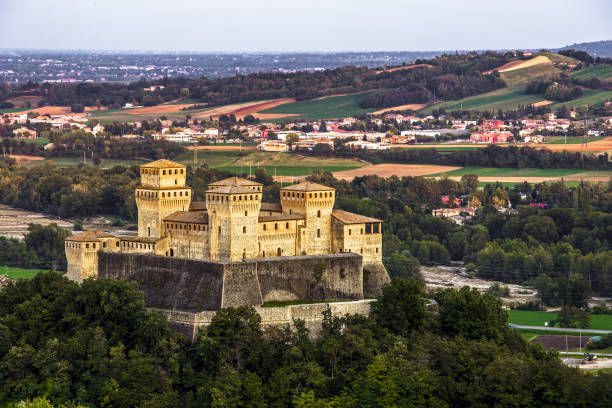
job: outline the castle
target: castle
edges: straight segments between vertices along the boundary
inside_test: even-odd
[[[135,281],[144,290],[146,305],[168,310],[201,311],[245,304],[259,305],[272,300],[356,300],[375,295],[389,279],[382,262],[382,233],[380,220],[334,209],[336,189],[308,181],[280,188],[280,204],[262,203],[262,184],[250,180],[234,177],[209,184],[203,201],[192,201],[192,190],[186,184],[186,166],[166,160],[159,160],[140,166],[140,186],[136,188],[135,197],[138,210],[138,236],[117,236],[98,230],[92,230],[73,235],[65,240],[69,279],[80,282],[87,278],[123,278]]]

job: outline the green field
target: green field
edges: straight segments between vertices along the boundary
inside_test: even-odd
[[[577,71],[572,72],[570,76],[581,79],[589,79],[595,77],[601,80],[612,80],[612,66],[608,65],[596,65]]]
[[[301,156],[287,153],[254,151],[213,151],[199,150],[198,155],[198,165],[206,164],[210,167],[237,173],[254,173],[257,168],[265,168],[267,173],[272,175],[276,174],[286,176],[298,176],[310,174],[318,170],[327,171],[342,171],[362,167],[366,164],[355,160],[339,158],[318,158]],[[193,165],[193,152],[189,151],[179,157],[175,161],[188,165]]]
[[[568,144],[581,144],[585,141],[584,137],[567,137],[567,139],[566,140],[562,137],[550,141],[546,141],[545,144],[565,144],[566,141],[567,143]],[[586,138],[587,143],[595,142],[606,138],[608,137],[587,137],[587,140]]]
[[[40,272],[40,269],[27,269],[15,267],[0,266],[0,275],[6,275],[12,279],[19,279],[28,278],[33,276]]]
[[[469,97],[459,100],[440,103],[423,108],[420,112],[428,114],[434,109],[444,108],[448,111],[463,109],[466,110],[505,110],[514,109],[520,105],[528,105],[545,100],[541,97],[536,95],[523,95],[524,87],[508,87],[485,93]]]
[[[359,104],[370,92],[361,93],[339,96],[335,96],[306,101],[293,102],[258,112],[268,114],[296,114],[290,119],[300,119],[313,120],[342,118],[371,112],[377,109],[362,109]],[[286,119],[276,119],[274,120],[265,120],[270,122],[288,120]]]
[[[514,324],[526,326],[544,326],[544,322],[549,322],[557,318],[557,313],[553,312],[533,311],[526,311],[510,310],[508,312],[510,317],[509,322]],[[612,315],[599,315],[591,314],[591,329],[598,330],[612,330]]]
[[[103,124],[110,123],[114,121],[125,121],[130,122],[148,120],[154,120],[164,115],[168,120],[181,120],[185,119],[186,115],[193,115],[204,111],[207,109],[199,109],[184,111],[179,110],[171,112],[164,112],[145,114],[133,114],[127,113],[132,110],[122,108],[120,109],[114,109],[95,111],[89,112],[91,118],[99,120]],[[167,104],[169,105],[179,104],[179,102]]]
[[[604,91],[606,90],[592,90],[588,89],[583,91],[583,96],[579,98],[569,101],[550,105],[551,110],[556,110],[562,106],[566,106],[568,108],[572,108],[589,105],[597,105],[601,104],[606,101],[612,99],[612,90]]]
[[[480,177],[562,177],[571,175],[575,175],[585,172],[581,170],[563,169],[550,169],[528,168],[519,169],[511,168],[491,168],[467,166],[462,168],[444,173],[449,176],[461,176],[470,173],[475,174]],[[443,173],[428,175],[427,177],[439,176]]]

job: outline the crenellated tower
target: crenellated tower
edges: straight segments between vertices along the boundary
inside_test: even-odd
[[[304,182],[297,184],[282,188],[280,195],[282,209],[284,213],[295,214],[300,214],[305,216],[305,229],[301,237],[303,253],[308,255],[329,254],[331,250],[331,217],[335,199],[335,190],[336,189],[312,182]]]
[[[211,260],[216,261],[234,262],[256,257],[258,253],[258,218],[261,205],[262,191],[261,184],[241,179],[233,180],[227,179],[219,184],[210,184],[206,196],[206,204],[208,215],[210,252]]]
[[[186,166],[177,163],[162,159],[140,166],[141,185],[136,189],[135,193],[138,210],[138,236],[142,238],[160,238],[164,237],[163,219],[179,211],[188,211],[191,200],[191,189],[186,186]]]

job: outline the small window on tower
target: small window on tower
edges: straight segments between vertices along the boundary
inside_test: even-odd
[[[247,228],[246,230],[246,226],[243,226],[243,233],[246,234]]]

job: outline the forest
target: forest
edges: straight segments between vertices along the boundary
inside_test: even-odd
[[[321,71],[300,71],[292,73],[269,72],[214,79],[163,78],[157,81],[142,81],[126,83],[94,83],[64,84],[36,83],[30,82],[17,86],[0,85],[0,101],[19,96],[42,96],[41,105],[78,106],[92,106],[118,108],[128,102],[144,106],[150,106],[178,99],[193,99],[210,106],[257,100],[292,97],[301,100],[313,99],[317,97],[376,90],[364,103],[364,107],[384,107],[391,103],[408,103],[439,98],[457,99],[503,87],[505,83],[495,74],[482,75],[484,71],[500,66],[509,61],[510,55],[491,52],[480,53],[473,52],[465,54],[447,54],[428,60],[417,60],[424,68],[387,71],[351,66]],[[152,91],[144,90],[159,84],[165,88]]]
[[[368,317],[353,315],[337,317],[325,312],[321,333],[313,339],[301,320],[296,320],[292,328],[262,328],[260,316],[250,307],[220,309],[209,326],[201,329],[194,343],[170,331],[163,313],[144,308],[143,294],[131,283],[118,280],[87,280],[81,284],[70,281],[57,272],[45,272],[5,287],[0,296],[0,405],[29,407],[114,407],[197,408],[204,407],[294,408],[371,407],[488,407],[493,406],[598,408],[612,406],[612,373],[589,374],[564,366],[556,351],[545,352],[540,345],[527,343],[517,331],[508,327],[508,315],[497,296],[467,288],[426,292],[417,280],[395,280],[383,290]],[[431,299],[437,302],[437,311],[425,305]]]

